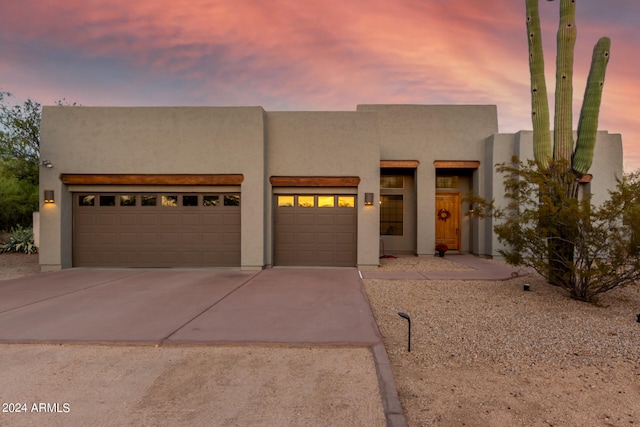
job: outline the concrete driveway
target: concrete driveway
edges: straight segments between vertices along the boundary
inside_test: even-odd
[[[311,343],[371,345],[382,342],[356,269],[273,269],[258,271],[195,269],[70,269],[0,282],[0,342],[91,343],[152,343],[158,345],[185,343],[285,343],[292,344]]]
[[[25,426],[45,422],[50,425],[338,425],[406,425],[385,349],[356,269],[274,269],[255,271],[195,269],[70,269],[0,282],[0,345],[0,352],[6,367],[0,374],[3,401],[27,402],[28,408],[44,399],[66,402],[69,413],[59,411],[47,414],[8,414],[3,420]],[[75,344],[50,346],[40,344]]]

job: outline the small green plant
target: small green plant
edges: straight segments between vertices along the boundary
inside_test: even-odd
[[[9,241],[0,248],[0,252],[16,252],[28,254],[37,253],[38,249],[34,243],[33,228],[23,228],[18,226],[12,229]]]

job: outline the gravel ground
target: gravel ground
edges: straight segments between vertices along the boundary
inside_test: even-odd
[[[558,426],[639,425],[640,418],[640,324],[636,322],[636,313],[640,312],[640,286],[615,290],[602,297],[598,306],[569,299],[562,290],[548,285],[536,275],[504,281],[441,281],[365,280],[365,288],[385,343],[405,414],[410,426],[446,425],[529,426]],[[431,271],[441,268],[443,259],[426,257],[420,260],[420,271]],[[407,323],[396,314],[400,311],[410,314],[412,324],[411,353],[407,352]],[[530,284],[532,291],[523,292],[524,283]]]
[[[6,253],[0,253],[0,280],[3,280],[25,276],[39,273],[40,271],[38,254]]]

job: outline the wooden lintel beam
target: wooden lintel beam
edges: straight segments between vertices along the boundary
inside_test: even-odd
[[[444,161],[438,160],[440,161],[434,161],[434,165],[436,168],[463,169],[477,169],[480,165],[480,161],[457,161],[459,160]]]
[[[244,178],[242,174],[61,174],[60,178],[63,184],[70,185],[239,185],[243,182]]]
[[[271,185],[275,187],[357,187],[360,181],[360,177],[315,177],[271,176],[270,181]]]
[[[380,168],[409,168],[416,169],[419,165],[419,161],[415,160],[380,160]]]

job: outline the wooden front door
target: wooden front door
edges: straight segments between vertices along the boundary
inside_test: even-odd
[[[436,229],[436,244],[443,243],[447,245],[450,250],[459,250],[460,234],[460,193],[436,193],[435,213]]]

